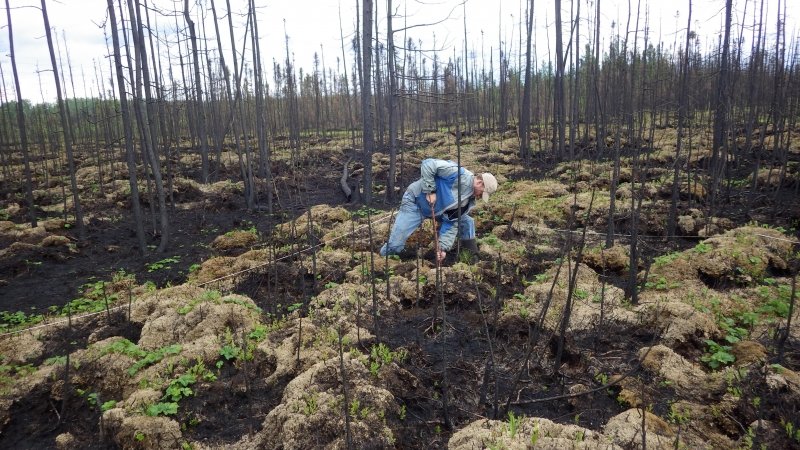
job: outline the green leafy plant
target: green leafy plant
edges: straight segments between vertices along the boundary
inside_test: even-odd
[[[219,351],[219,355],[223,357],[227,361],[231,361],[236,359],[240,356],[241,348],[234,343],[231,330],[227,327],[225,334],[224,340],[224,344]]]
[[[538,421],[534,423],[531,434],[530,438],[530,442],[531,446],[535,446],[537,443],[540,437],[540,425]]]
[[[718,368],[729,364],[735,361],[735,357],[731,352],[731,347],[726,345],[721,345],[712,340],[705,340],[705,342],[708,347],[707,353],[700,358],[712,369],[718,369]]]
[[[654,281],[648,281],[644,284],[646,288],[654,289],[663,291],[673,289],[681,286],[681,283],[677,282],[669,282],[665,277],[661,276]]]
[[[489,245],[493,247],[498,247],[500,246],[500,242],[499,238],[495,235],[491,233],[490,233],[479,239],[480,242]]]
[[[364,206],[363,206],[353,213],[353,216],[360,218],[365,218],[370,215],[373,216],[381,213],[381,211],[377,209]]]
[[[670,410],[667,417],[668,421],[675,424],[685,424],[689,422],[690,418],[690,411],[687,409],[681,409],[676,406],[675,403],[670,403]]]
[[[262,324],[258,324],[254,326],[252,331],[248,334],[248,338],[257,341],[263,341],[266,337],[269,331],[268,327]]]
[[[5,311],[0,311],[0,332],[5,332],[20,329],[27,328],[43,321],[45,317],[41,314],[32,313],[28,314],[22,311],[11,312]]]
[[[391,351],[387,345],[380,343],[371,347],[371,355],[374,359],[382,361],[383,364],[389,364],[394,361],[403,362],[408,354],[404,348],[397,351]]]
[[[147,271],[152,272],[162,270],[167,270],[171,269],[173,264],[176,264],[180,262],[180,255],[175,256],[166,258],[146,265]]]
[[[153,417],[161,415],[167,416],[168,415],[176,415],[178,411],[178,404],[174,402],[160,402],[148,406],[145,411],[145,414]]]
[[[726,334],[724,339],[729,343],[735,343],[740,341],[748,335],[748,330],[744,328],[738,326],[736,322],[733,318],[723,316],[718,319],[718,324],[720,327]]]
[[[781,418],[781,424],[783,427],[788,438],[797,442],[800,443],[800,427],[796,426],[792,421],[788,421]]]
[[[223,357],[228,361],[236,359],[240,353],[240,348],[234,345],[230,344],[225,344],[220,350],[219,354]]]
[[[126,339],[120,339],[107,346],[102,350],[102,354],[115,353],[127,355],[138,360],[127,372],[129,376],[134,376],[140,370],[146,367],[159,362],[166,356],[179,354],[182,350],[182,346],[178,344],[169,345],[158,349],[154,351],[146,351],[141,349],[135,344]]]
[[[140,370],[153,364],[160,362],[165,357],[169,355],[176,355],[180,353],[182,349],[182,346],[178,344],[173,344],[156,350],[152,352],[147,352],[142,359],[138,361],[128,370],[128,374],[132,376],[136,374]]]
[[[187,373],[193,375],[196,379],[200,379],[206,382],[212,382],[217,380],[217,376],[211,371],[206,367],[204,362],[198,358],[196,364],[188,369]]]
[[[97,406],[98,400],[98,395],[96,392],[92,392],[87,395],[87,402],[93,407]]]
[[[173,402],[177,402],[184,398],[191,396],[194,393],[190,386],[196,383],[197,379],[195,375],[191,373],[186,373],[172,380],[166,389],[164,399],[168,398]]]
[[[674,261],[680,257],[682,253],[674,252],[654,258],[653,265],[655,267],[660,267],[668,264]]]
[[[513,439],[516,435],[519,429],[520,424],[523,416],[516,416],[513,411],[509,411],[508,414],[507,429],[510,437]]]
[[[700,254],[708,253],[713,247],[711,245],[704,242],[699,242],[693,249],[694,252]]]
[[[373,376],[377,376],[381,367],[385,365],[390,364],[394,361],[403,362],[407,356],[407,352],[404,348],[397,351],[392,351],[389,347],[382,343],[372,346],[370,351],[369,366],[370,371]]]
[[[246,228],[238,230],[233,230],[229,231],[224,234],[226,236],[232,236],[238,232],[250,233],[258,237],[259,233],[257,229],[254,225],[252,225],[248,228]]]
[[[104,355],[110,353],[123,354],[135,358],[143,358],[147,352],[141,350],[138,346],[127,339],[123,338],[110,344],[103,349],[101,353]]]
[[[377,377],[379,373],[380,368],[382,367],[380,362],[376,361],[370,361],[369,364],[369,369],[371,374],[375,377]]]
[[[66,364],[66,360],[67,360],[66,356],[60,355],[56,356],[54,356],[46,359],[43,363],[43,365],[48,365],[46,366],[55,365],[62,365]]]
[[[311,393],[307,393],[302,396],[303,402],[304,402],[302,411],[304,415],[309,416],[313,415],[317,412],[319,408],[318,399],[318,394],[315,392]]]
[[[104,412],[109,410],[115,408],[118,402],[115,400],[111,400],[104,402],[101,406],[101,411]]]
[[[348,407],[348,412],[351,417],[358,418],[361,408],[360,401],[357,399],[353,399],[350,403]]]

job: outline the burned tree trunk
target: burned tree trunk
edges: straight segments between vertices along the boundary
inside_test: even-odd
[[[84,224],[75,171],[75,166],[70,129],[67,117],[66,107],[62,92],[59,75],[58,66],[56,62],[51,29],[46,7],[46,0],[41,0],[42,13],[45,27],[45,30],[56,89],[58,106],[65,146],[72,193],[74,206],[76,225],[80,240],[86,240],[86,232]]]
[[[12,24],[10,11],[9,0],[6,0],[7,17],[9,41],[9,49],[15,88],[17,95],[17,120],[18,124],[21,148],[23,155],[25,179],[25,196],[28,209],[28,216],[32,229],[37,226],[32,189],[32,181],[28,143],[24,108],[17,69],[14,47]]]

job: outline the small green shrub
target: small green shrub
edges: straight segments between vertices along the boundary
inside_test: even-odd
[[[169,398],[173,402],[177,402],[184,398],[191,396],[194,393],[190,386],[196,383],[197,379],[195,375],[191,373],[186,373],[172,380],[165,391],[165,398]]]
[[[176,415],[178,411],[178,404],[174,402],[160,402],[148,406],[145,411],[145,414],[153,417],[161,415],[167,416],[168,415]]]
[[[707,353],[700,358],[712,369],[717,369],[723,366],[725,366],[735,361],[735,357],[731,352],[731,347],[726,345],[721,345],[712,340],[706,340],[705,342],[708,347]]]
[[[166,258],[146,265],[147,271],[152,272],[160,270],[170,270],[173,264],[176,264],[180,262],[180,255],[175,256]]]

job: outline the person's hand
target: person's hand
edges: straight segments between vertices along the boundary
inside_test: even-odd
[[[426,198],[429,204],[431,205],[435,205],[436,199],[436,194],[435,192],[431,192],[431,193],[426,194]]]
[[[436,255],[438,264],[439,263],[442,263],[444,260],[446,256],[446,252],[440,249],[437,249]]]

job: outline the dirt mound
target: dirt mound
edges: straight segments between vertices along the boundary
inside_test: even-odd
[[[711,286],[732,284],[739,285],[750,285],[774,272],[781,273],[787,269],[787,261],[792,251],[792,242],[777,230],[759,227],[740,227],[720,235],[704,240],[692,249],[656,258],[648,276],[648,281],[657,285],[662,282],[681,283],[697,286],[698,279]]]
[[[719,329],[712,315],[703,312],[692,305],[671,297],[667,299],[653,295],[642,295],[641,306],[635,309],[642,314],[642,321],[661,333],[660,339],[665,345],[675,346],[694,342],[699,339],[710,339]],[[655,296],[654,303],[649,303]]]
[[[557,182],[549,181],[538,182],[527,180],[521,181],[503,183],[502,194],[497,200],[492,202],[492,208],[504,221],[510,221],[513,214],[517,220],[534,224],[550,223],[559,224],[565,223],[565,218],[563,214],[563,210],[559,208],[560,203],[569,196],[568,186]]]
[[[574,425],[559,424],[543,418],[523,418],[509,418],[508,422],[493,420],[478,420],[455,432],[448,442],[448,448],[452,450],[469,450],[479,448],[503,448],[519,450],[531,448],[557,450],[568,448],[580,450],[619,450],[623,448],[611,442],[603,434]]]
[[[372,383],[374,379],[362,361],[347,354],[343,362],[347,378],[349,403],[344,402],[339,358],[335,357],[318,363],[295,378],[287,385],[281,403],[267,415],[261,435],[263,448],[301,449],[317,447],[332,448],[346,448],[345,433],[345,414],[349,415],[352,444],[359,448],[383,448],[391,446],[395,440],[393,432],[386,424],[386,418],[397,416],[399,408],[390,392]]]
[[[130,319],[143,324],[141,336],[138,344],[145,349],[155,349],[166,345],[187,343],[206,336],[223,336],[227,329],[234,333],[252,329],[256,323],[260,322],[259,316],[260,310],[251,299],[237,295],[222,296],[216,291],[206,290],[190,285],[184,285],[162,290],[135,302]]]
[[[254,230],[235,230],[219,236],[211,243],[211,247],[218,252],[230,252],[237,249],[246,249],[256,244],[259,240],[258,233]]]
[[[192,202],[200,200],[203,195],[203,186],[195,181],[177,176],[172,182],[172,190],[173,188],[172,196],[174,201],[180,203]]]
[[[316,205],[311,207],[310,211],[311,229],[312,236],[318,239],[323,236],[327,232],[332,230],[335,226],[345,224],[350,225],[351,213],[344,208],[340,207],[333,207],[326,205]],[[309,214],[303,214],[294,221],[285,223],[276,227],[271,238],[275,243],[286,244],[293,243],[297,241],[299,237],[307,238],[309,231]],[[350,232],[349,228],[342,231],[342,235]]]
[[[709,377],[703,369],[675,353],[671,348],[662,345],[658,345],[652,348],[643,348],[639,351],[642,362],[642,367],[662,379],[668,380],[670,384],[681,396],[689,398],[698,398],[710,392],[717,392],[723,385],[718,377]]]
[[[492,229],[492,232],[479,238],[478,240],[479,248],[479,255],[486,260],[502,260],[509,264],[529,267],[530,261],[527,255],[527,243],[508,233],[508,225],[498,225]],[[533,230],[520,227],[520,232],[532,235],[542,235],[544,230]]]
[[[165,417],[153,417],[136,415],[128,416],[123,409],[116,408],[105,412],[101,424],[101,431],[106,440],[126,449],[161,450],[180,448],[183,441],[180,426],[176,421]]]
[[[569,282],[574,265],[565,263],[562,267],[554,267],[541,276],[539,280],[528,286],[522,294],[516,295],[506,301],[501,317],[501,324],[505,321],[514,321],[518,317],[531,322],[537,322],[542,316],[545,329],[552,331],[558,328],[570,293]],[[571,317],[568,329],[572,331],[589,330],[597,325],[602,315],[604,319],[623,323],[636,324],[640,320],[633,311],[623,307],[624,294],[622,290],[614,286],[602,283],[595,272],[587,265],[581,263],[577,269],[577,276],[571,298]]]
[[[199,270],[190,274],[189,281],[194,284],[198,285],[211,283],[209,287],[219,289],[230,289],[235,282],[233,276],[247,270],[262,267],[266,269],[267,263],[271,260],[268,256],[267,251],[249,251],[237,257],[229,256],[225,256],[211,257],[202,263]],[[284,264],[277,263],[283,270],[280,271],[282,276],[296,277],[298,269]],[[213,283],[210,282],[220,280]]]
[[[324,274],[318,282],[323,286],[329,283],[338,283],[343,281],[347,272],[349,271],[354,262],[354,256],[351,252],[327,247],[319,251],[313,256],[312,254],[304,253],[302,266],[311,271],[316,263],[316,273],[320,274]]]
[[[583,255],[583,262],[600,274],[608,272],[621,274],[628,269],[630,262],[629,252],[626,247],[619,245],[615,245],[609,248],[597,247],[588,249]]]
[[[614,443],[624,448],[635,448],[642,447],[642,423],[646,428],[645,444],[647,449],[668,450],[673,449],[675,445],[674,432],[668,423],[659,417],[649,412],[638,409],[630,409],[610,419],[604,428],[604,434],[610,437]],[[645,416],[643,421],[642,416],[643,412]]]

